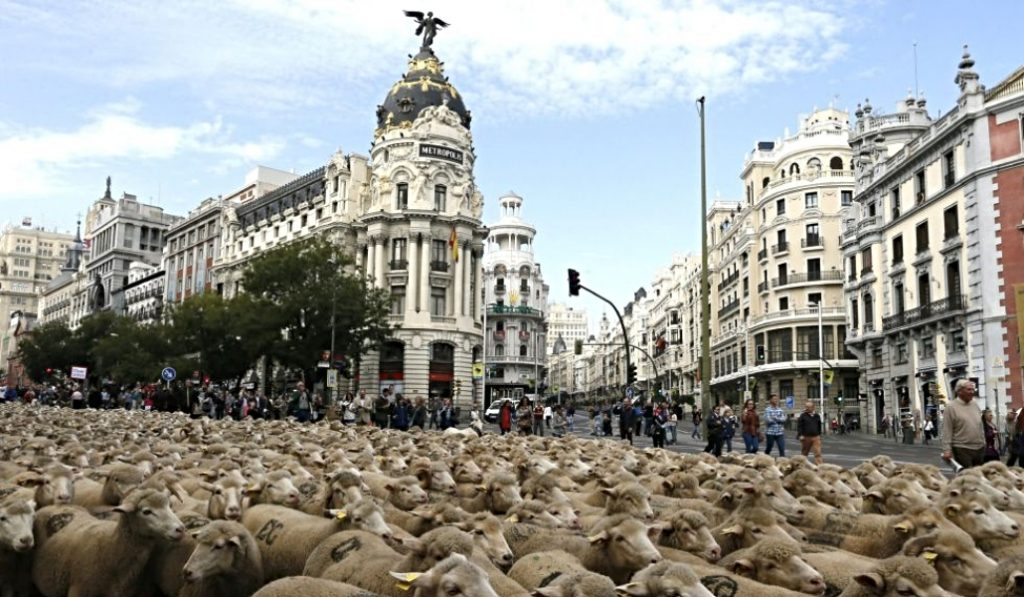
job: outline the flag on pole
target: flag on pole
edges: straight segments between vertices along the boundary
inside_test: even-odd
[[[459,250],[457,232],[455,226],[452,226],[451,232],[449,240],[449,244],[451,251],[452,259],[455,264],[459,261]]]

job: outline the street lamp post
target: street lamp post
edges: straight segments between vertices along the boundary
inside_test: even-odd
[[[701,403],[702,415],[706,421],[711,408],[710,379],[710,290],[708,271],[709,256],[707,234],[706,150],[705,137],[705,97],[701,96],[697,101],[700,120],[701,207],[700,217],[702,250],[701,255],[702,266],[701,271],[701,352],[699,364],[701,387]]]

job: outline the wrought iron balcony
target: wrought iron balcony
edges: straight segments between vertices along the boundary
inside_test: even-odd
[[[720,290],[732,283],[736,281],[739,277],[739,272],[738,270],[728,276],[719,283],[718,288]]]
[[[834,281],[842,281],[842,272],[834,269],[829,271],[813,271],[805,273],[793,274],[779,278],[774,278],[772,282],[772,287],[777,288],[783,286],[811,282]]]
[[[394,271],[397,270],[406,270],[408,267],[408,260],[404,259],[394,259],[390,261],[390,269]]]
[[[758,292],[761,293],[767,292],[769,288],[769,282],[765,281],[758,284]]]
[[[965,310],[967,305],[966,295],[953,295],[930,303],[883,318],[883,330],[890,331],[924,322],[933,319],[956,314]]]
[[[772,247],[772,254],[774,255],[789,251],[789,242],[784,241],[777,244]]]
[[[767,249],[761,249],[757,254],[758,260],[761,261],[767,259],[768,252]]]
[[[820,248],[824,246],[823,239],[820,235],[808,235],[807,237],[801,240],[801,248]]]
[[[734,300],[721,308],[718,313],[719,318],[725,317],[738,310],[740,304],[740,300]]]
[[[447,272],[449,268],[449,264],[445,261],[431,261],[430,266],[431,271],[443,272]]]

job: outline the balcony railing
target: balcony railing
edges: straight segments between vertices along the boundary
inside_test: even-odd
[[[759,283],[757,288],[759,293],[767,292],[769,288],[769,282],[765,281],[760,283]]]
[[[944,183],[947,188],[953,185],[955,181],[955,172],[948,172],[944,174]]]
[[[966,295],[953,295],[912,309],[883,318],[883,330],[888,331],[916,324],[934,318],[956,313],[966,309]]]
[[[842,281],[842,272],[835,270],[829,271],[813,271],[805,273],[791,274],[785,277],[779,278],[774,278],[772,282],[772,287],[777,288],[783,286],[810,282],[833,281]]]
[[[738,310],[740,302],[739,300],[734,300],[724,306],[720,309],[718,315],[720,319]]]
[[[515,363],[533,365],[545,366],[545,362],[543,357],[539,357],[515,355],[488,355],[486,358],[488,364],[505,363]]]
[[[757,254],[757,256],[759,261],[767,259],[768,252],[767,249],[761,249]]]
[[[773,255],[785,252],[789,250],[789,242],[783,241],[772,247],[772,253]]]
[[[801,240],[801,248],[818,248],[823,247],[823,240],[820,235],[810,235],[805,238]]]
[[[520,315],[527,315],[541,317],[543,316],[543,312],[538,309],[522,305],[516,306],[491,304],[487,306],[487,310],[488,314],[494,314],[499,315],[503,314]]]
[[[399,270],[406,270],[408,267],[408,260],[404,259],[395,259],[390,261],[390,269],[394,271]]]
[[[799,309],[790,309],[782,311],[774,311],[758,316],[752,317],[749,324],[753,325],[765,321],[790,317],[804,317],[812,315],[816,317],[818,313],[818,308],[801,308]],[[841,307],[825,307],[822,313],[823,317],[845,315],[845,308]]]
[[[431,261],[430,266],[431,271],[443,272],[447,272],[449,268],[449,264],[445,261]]]
[[[731,274],[721,281],[717,289],[722,290],[726,286],[737,280],[739,277],[739,270]]]
[[[498,294],[504,294],[506,291],[506,286],[502,285],[496,285],[495,288],[495,293]]]

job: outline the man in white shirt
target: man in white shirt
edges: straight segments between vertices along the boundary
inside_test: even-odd
[[[71,396],[71,404],[73,409],[85,409],[85,400],[84,396],[81,391],[76,387]]]
[[[550,429],[553,413],[551,406],[544,406],[544,411],[543,415],[545,423],[546,428]]]

